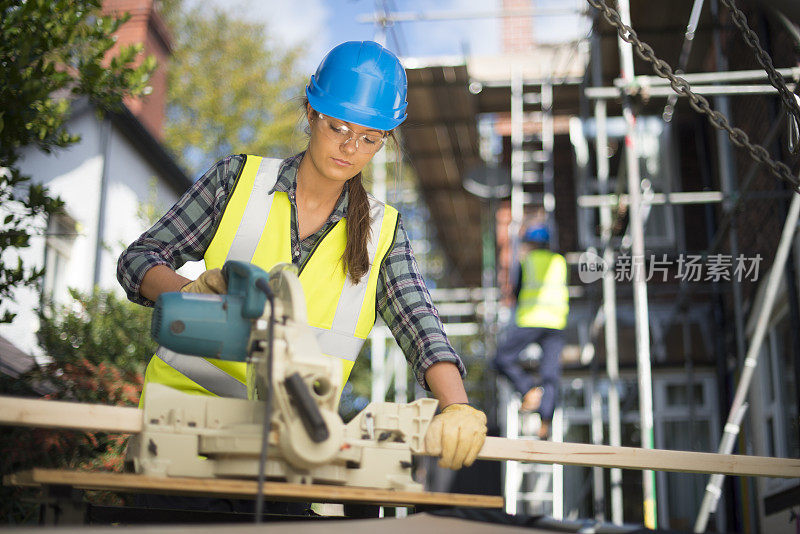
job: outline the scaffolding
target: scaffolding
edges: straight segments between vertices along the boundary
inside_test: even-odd
[[[607,266],[615,265],[615,252],[611,243],[612,207],[624,204],[630,209],[628,247],[634,259],[644,260],[644,242],[643,227],[652,205],[722,204],[724,222],[713,238],[709,253],[716,252],[727,232],[729,249],[734,256],[738,255],[738,240],[732,220],[738,206],[744,199],[755,197],[746,192],[760,165],[754,162],[742,181],[742,194],[736,190],[731,143],[723,130],[717,132],[718,158],[722,190],[655,193],[643,186],[636,147],[635,118],[630,101],[640,92],[648,98],[669,98],[664,114],[665,121],[671,119],[677,95],[662,78],[647,76],[634,77],[631,44],[620,39],[621,74],[612,87],[600,87],[600,71],[596,61],[592,87],[585,90],[584,95],[594,103],[596,162],[596,178],[599,194],[578,195],[578,205],[585,209],[599,208],[603,264]],[[781,243],[777,251],[763,303],[751,316],[758,323],[750,345],[744,356],[744,317],[741,288],[731,283],[735,306],[736,338],[740,363],[745,371],[740,380],[719,449],[720,453],[731,454],[746,406],[744,399],[756,362],[772,306],[776,284],[780,279],[797,222],[795,208],[799,202],[794,195],[786,220]],[[647,307],[647,287],[643,276],[632,281],[636,324],[636,345],[642,437],[642,447],[653,448],[652,387],[650,375],[650,322]],[[775,95],[780,91],[771,85],[755,83],[768,77],[764,71],[745,70],[689,74],[684,76],[687,81],[704,84],[693,87],[694,92],[715,97],[716,108],[727,116],[730,112],[729,95]],[[606,372],[613,385],[609,393],[609,442],[619,444],[620,415],[616,384],[619,374],[617,359],[616,288],[613,271],[606,269],[603,274],[602,305],[593,323],[604,325],[606,349]],[[627,194],[613,194],[608,188],[608,165],[606,124],[608,120],[606,101],[621,99],[626,126],[625,143]],[[704,531],[709,514],[716,506],[723,476],[711,478],[695,528],[698,533]],[[651,471],[643,474],[645,525],[652,528],[657,525],[656,512],[655,479]],[[612,522],[622,522],[620,473],[611,471]],[[685,65],[687,45],[697,27],[702,1],[695,1],[687,30],[681,64]],[[674,309],[667,321],[667,327],[677,319],[680,302],[687,293],[687,286],[683,283]],[[624,0],[619,3],[622,22],[630,26],[629,4]],[[781,77],[798,79],[799,68],[777,69]],[[777,120],[763,142],[768,145],[775,137],[781,122]],[[725,65],[719,46],[719,31],[714,31],[718,64]],[[602,429],[592,425],[592,440],[602,439]],[[692,365],[690,357],[686,364],[690,386],[692,381]],[[514,195],[512,191],[512,212],[521,213],[522,207],[514,208]],[[512,178],[515,161],[522,159],[512,153]],[[595,493],[602,491],[595,475]],[[785,198],[785,193],[774,193],[775,198]],[[593,413],[599,413],[593,398]],[[518,148],[512,133],[512,147]],[[685,332],[687,325],[684,317],[682,324]],[[788,83],[788,88],[794,91],[794,84]],[[730,82],[749,82],[744,85]]]
[[[635,142],[635,122],[630,103],[631,95],[641,90],[649,98],[669,97],[663,117],[670,121],[677,96],[666,80],[656,77],[633,77],[631,43],[619,37],[622,74],[611,87],[598,87],[600,67],[596,64],[593,79],[595,87],[587,88],[584,95],[594,102],[594,116],[596,129],[597,173],[600,195],[579,195],[578,204],[583,208],[600,207],[600,223],[605,266],[614,266],[614,257],[609,245],[610,208],[622,202],[630,207],[631,250],[634,258],[644,256],[641,230],[646,217],[642,215],[642,206],[661,204],[685,204],[722,203],[726,222],[713,239],[712,250],[716,250],[727,230],[732,254],[738,254],[736,230],[727,226],[743,196],[733,194],[733,176],[731,147],[725,132],[718,131],[717,139],[722,191],[674,193],[654,195],[642,200],[642,183],[638,175],[638,159]],[[797,224],[797,211],[800,206],[800,198],[794,194],[762,302],[755,312],[757,323],[747,354],[742,363],[744,331],[743,307],[740,288],[733,284],[737,344],[743,369],[719,449],[719,453],[728,454],[732,452],[747,405],[744,401],[755,367],[775,297],[775,290],[781,277]],[[628,129],[625,137],[628,186],[628,195],[612,195],[607,188],[607,172],[606,103],[607,99],[621,99]],[[779,90],[770,85],[711,85],[735,81],[757,81],[767,76],[764,71],[740,71],[689,74],[682,77],[688,81],[710,84],[691,88],[696,93],[716,96],[717,108],[727,117],[730,109],[727,95],[758,94],[777,94]],[[650,384],[645,382],[649,369],[649,341],[642,335],[649,330],[648,314],[642,304],[646,299],[646,286],[642,284],[638,287],[634,278],[634,306],[636,310],[637,357],[640,373],[640,404],[642,399],[641,391],[649,392]],[[616,350],[616,330],[609,321],[616,316],[613,309],[615,298],[613,276],[606,270],[603,279],[603,313],[606,329],[607,371],[610,377],[615,376]],[[695,532],[703,532],[721,493],[722,476],[711,476],[695,526]],[[652,528],[656,524],[654,502],[654,488],[648,489],[648,476],[644,475],[645,523]],[[696,29],[702,1],[695,0],[683,50]],[[630,26],[629,5],[626,0],[620,0],[619,4],[621,23]],[[644,444],[648,433],[652,437],[652,422],[642,418],[643,446],[652,447],[652,442]],[[718,64],[725,65],[719,46],[719,34],[715,32],[715,48]],[[780,76],[797,78],[797,68],[778,69]],[[743,185],[746,190],[759,167],[754,162]],[[777,131],[777,122],[768,134],[766,144],[771,142]],[[686,295],[686,285],[681,285],[679,301]],[[676,302],[676,311],[669,320],[674,320],[679,306]],[[640,405],[642,411],[653,408]],[[686,52],[680,60],[684,66]],[[791,91],[795,86],[788,84]]]
[[[633,69],[633,46],[619,29],[620,75],[609,88],[603,86],[599,36],[593,32],[593,60],[581,94],[590,105],[582,118],[594,118],[595,169],[587,170],[591,158],[586,157],[583,171],[593,175],[594,189],[578,195],[577,202],[582,231],[588,233],[585,212],[598,210],[600,235],[592,244],[604,264],[601,302],[592,322],[579,328],[580,346],[590,346],[602,331],[605,344],[605,378],[609,383],[607,407],[609,425],[607,437],[603,435],[603,406],[598,387],[593,387],[591,441],[619,446],[622,441],[622,419],[620,397],[618,285],[612,268],[620,253],[630,254],[641,275],[632,279],[641,444],[645,448],[654,448],[653,381],[650,367],[653,353],[663,352],[663,333],[676,323],[682,330],[688,389],[697,381],[689,338],[690,322],[698,319],[683,311],[691,287],[682,280],[670,311],[650,310],[645,270],[645,226],[655,207],[664,207],[670,214],[677,205],[718,206],[723,221],[709,237],[708,255],[717,251],[724,243],[733,256],[740,252],[735,221],[740,204],[750,198],[788,198],[782,191],[755,194],[748,190],[761,165],[754,161],[738,181],[731,141],[725,131],[715,124],[719,190],[677,191],[656,191],[646,176],[641,176],[637,124],[644,121],[634,113],[634,103],[640,99],[666,100],[661,117],[668,129],[678,101],[687,95],[676,93],[669,81],[657,76],[637,76]],[[524,220],[525,207],[533,202],[543,207],[552,233],[556,235],[554,176],[553,88],[560,83],[552,78],[526,81],[519,66],[510,71],[511,163],[511,223],[507,229],[513,257],[517,256],[517,239]],[[726,117],[731,116],[731,95],[776,95],[780,90],[763,82],[770,77],[762,70],[729,71],[718,27],[712,28],[713,53],[719,71],[684,74],[705,1],[694,0],[682,43],[677,69],[695,94],[711,96],[714,109]],[[734,303],[735,345],[739,368],[744,369],[718,451],[731,453],[745,413],[744,397],[753,372],[772,305],[769,297],[750,315],[758,327],[746,347],[744,300],[737,283],[729,284]],[[509,464],[506,470],[507,511],[535,510],[534,503],[545,503],[557,518],[565,514],[560,495],[564,480],[557,467],[531,484],[526,468]],[[780,279],[797,220],[795,195],[786,219],[784,231],[766,287],[774,299],[775,279]],[[501,385],[499,396],[503,406],[501,416],[507,437],[528,436],[530,423],[515,416],[518,398]],[[626,191],[613,191],[607,147],[612,127],[624,143]],[[656,478],[652,471],[642,472],[644,525],[655,528],[662,513],[657,505]],[[623,523],[622,471],[610,470],[610,509],[612,523]],[[525,135],[525,104],[540,104],[541,130],[535,147]],[[710,511],[716,506],[721,477],[712,477],[695,529],[703,532]],[[598,467],[592,475],[595,518],[602,520],[604,511],[603,478]],[[628,206],[627,232],[620,241],[613,236],[613,227],[621,222],[613,208]],[[800,67],[776,69],[792,92],[800,75]],[[444,14],[432,14],[426,18],[408,14],[383,15],[382,21],[439,20]],[[483,289],[496,285],[494,257],[490,269],[485,254]],[[620,22],[631,27],[629,0],[618,1]],[[776,120],[761,143],[769,146],[785,123]],[[607,115],[609,101],[622,101],[622,120]],[[531,179],[542,181],[543,194],[533,196],[524,189]],[[487,332],[497,332],[489,324],[498,311],[485,299]],[[688,250],[683,236],[669,236],[682,254]],[[592,363],[592,383],[600,381],[600,372],[591,356],[581,363]],[[563,437],[563,420],[553,427],[554,439]],[[718,18],[719,2],[709,0],[712,17]],[[695,408],[691,398],[688,406],[691,431]],[[575,124],[575,135],[585,138],[580,119]],[[534,95],[524,90],[535,82],[541,89]]]

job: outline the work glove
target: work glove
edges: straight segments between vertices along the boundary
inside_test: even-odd
[[[428,453],[435,455],[441,455],[439,462],[441,467],[455,470],[469,466],[473,463],[484,443],[487,431],[486,422],[486,414],[466,404],[451,404],[434,417],[426,434],[425,443]]]
[[[227,283],[220,269],[215,269],[207,270],[200,275],[196,280],[188,283],[181,288],[180,292],[190,293],[223,294],[227,293]]]

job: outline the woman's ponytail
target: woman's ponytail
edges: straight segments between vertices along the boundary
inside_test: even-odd
[[[362,174],[359,173],[348,181],[348,187],[349,203],[347,213],[347,241],[343,257],[345,271],[350,277],[353,284],[357,284],[369,269],[369,258],[367,250],[367,242],[371,226],[369,202],[366,191],[362,183]]]

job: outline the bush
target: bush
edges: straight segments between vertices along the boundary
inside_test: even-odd
[[[0,393],[24,396],[42,396],[46,399],[126,406],[137,406],[143,380],[143,369],[157,346],[149,335],[150,309],[132,304],[106,291],[96,291],[88,296],[72,291],[73,305],[58,308],[48,307],[40,316],[39,343],[51,361],[40,365],[18,378],[0,377]],[[36,467],[122,471],[126,435],[99,432],[80,432],[36,428],[4,427],[0,429],[0,475]],[[31,496],[30,489],[2,487],[0,491],[0,523],[22,523],[36,520],[37,507],[28,501]],[[93,492],[89,498],[95,502],[118,505],[123,501],[117,496],[107,492]]]

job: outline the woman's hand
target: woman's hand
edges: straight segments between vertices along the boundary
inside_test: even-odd
[[[178,274],[170,268],[164,265],[157,265],[148,270],[144,275],[140,289],[140,295],[154,302],[164,292],[181,292],[223,294],[227,293],[227,283],[220,269],[213,269],[203,272],[194,282]]]
[[[189,293],[222,294],[227,294],[227,283],[224,276],[219,268],[204,271],[195,281],[188,283],[180,288],[180,292]]]
[[[455,469],[471,465],[476,458],[484,442],[487,430],[485,414],[467,404],[468,400],[459,371],[456,365],[450,362],[439,362],[430,366],[425,373],[426,382],[443,408],[441,413],[434,417],[426,435],[426,448],[430,454],[441,455],[439,465],[446,468]]]
[[[469,466],[473,463],[484,443],[487,431],[486,422],[486,417],[484,413],[466,404],[451,404],[433,418],[426,435],[425,442],[428,453],[440,456],[439,466],[455,470]]]

